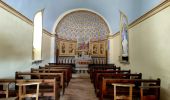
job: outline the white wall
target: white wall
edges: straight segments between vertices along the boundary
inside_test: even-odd
[[[56,45],[55,36],[51,37],[51,54],[50,63],[55,63],[56,61]]]
[[[42,45],[42,58],[44,61],[42,62],[46,64],[50,62],[50,60],[51,56],[50,58],[51,52],[51,36],[47,35],[48,34],[43,34]]]
[[[0,78],[14,78],[15,76],[15,72],[18,71],[26,71],[30,70],[31,67],[38,67],[39,65],[43,65],[48,63],[50,60],[51,37],[45,34],[43,34],[42,54],[43,62],[38,64],[32,64],[32,50],[33,44],[32,46],[33,40],[33,26],[29,24],[17,17],[16,16],[0,7]]]
[[[125,67],[122,68],[128,68],[132,70],[132,72],[142,72],[143,76],[143,78],[154,78],[152,79],[160,78],[161,80],[161,100],[169,100],[170,94],[170,63],[169,59],[170,55],[170,44],[169,46],[170,40],[170,19],[169,21],[170,15],[170,7],[169,7],[154,15],[140,23],[136,25],[129,30],[129,50],[130,64],[128,65],[123,65],[119,63],[118,57],[120,54],[120,35],[115,36],[112,40],[111,47],[112,48],[114,53],[110,54],[113,55],[112,60],[115,64],[119,66],[120,65]]]
[[[0,77],[14,77],[14,74],[16,70],[24,70],[31,66],[32,54],[32,39],[33,27],[22,20],[13,15],[1,8],[0,9]]]

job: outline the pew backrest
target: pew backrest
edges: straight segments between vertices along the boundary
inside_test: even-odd
[[[69,74],[68,69],[39,69],[31,68],[31,72],[34,73],[59,73],[63,72],[64,74],[64,76],[63,76],[65,80],[66,83],[67,81],[67,86],[71,78],[70,73]]]

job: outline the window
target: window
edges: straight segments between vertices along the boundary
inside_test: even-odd
[[[36,14],[34,18],[34,26],[33,41],[33,60],[41,60],[41,55],[42,41],[42,11],[40,11],[37,13]]]

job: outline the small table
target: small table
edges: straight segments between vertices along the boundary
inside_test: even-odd
[[[159,92],[160,86],[140,86],[140,92],[141,100],[149,99],[153,98],[151,99],[158,100],[159,98]],[[156,93],[155,95],[149,96],[144,96],[144,89],[152,89],[150,88],[155,89],[156,89],[156,91],[152,91]]]
[[[36,100],[38,100],[39,90],[39,84],[42,82],[32,82],[28,81],[30,82],[17,82],[19,83],[15,84],[19,86],[19,100],[22,100],[22,98],[29,97],[36,97]],[[37,85],[36,93],[28,94],[26,94],[26,86],[30,86],[28,85]]]
[[[0,79],[0,84],[2,84],[4,88],[5,85],[5,90],[0,90],[0,94],[5,94],[7,99],[8,97],[9,99],[9,84],[14,83],[15,83],[15,79]]]
[[[136,85],[132,84],[128,84],[124,83],[126,84],[118,83],[114,83],[112,84],[114,87],[114,100],[121,99],[125,99],[132,100],[132,95],[133,87]],[[124,95],[120,96],[117,96],[116,93],[116,87],[129,87],[129,96],[122,96]]]

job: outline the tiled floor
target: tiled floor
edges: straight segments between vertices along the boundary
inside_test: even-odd
[[[90,80],[89,76],[83,76],[85,77],[80,76],[82,77],[73,77],[70,82],[68,87],[66,89],[64,96],[62,96],[61,95],[60,100],[98,100],[98,99],[95,94],[93,85]]]

